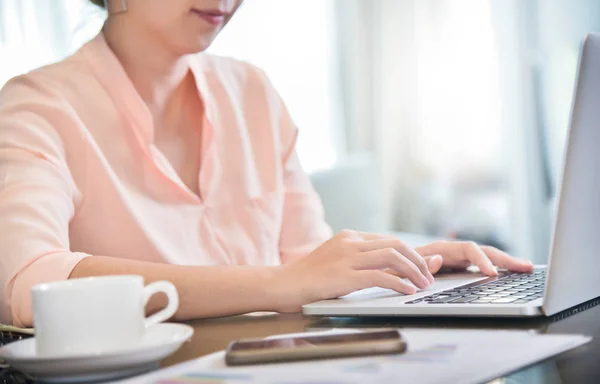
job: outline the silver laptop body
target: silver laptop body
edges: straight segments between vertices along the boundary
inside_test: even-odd
[[[586,37],[581,51],[578,75],[574,94],[571,119],[563,166],[562,179],[551,249],[547,267],[538,266],[534,274],[513,274],[503,271],[498,278],[489,278],[474,272],[438,275],[435,282],[427,290],[408,296],[377,288],[356,292],[338,299],[327,300],[305,305],[302,310],[306,315],[327,316],[446,316],[511,317],[550,316],[600,296],[600,34],[591,34]]]

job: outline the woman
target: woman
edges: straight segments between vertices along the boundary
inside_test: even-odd
[[[294,149],[297,133],[286,108],[261,71],[245,63],[202,54],[238,8],[242,0],[107,0],[108,16],[102,32],[69,59],[8,81],[0,94],[0,225],[2,321],[29,327],[33,322],[29,294],[31,286],[42,282],[111,274],[141,274],[148,281],[171,280],[180,292],[180,307],[175,319],[221,316],[261,310],[298,311],[304,303],[339,296],[366,287],[379,286],[409,295],[428,286],[441,266],[460,267],[476,264],[486,274],[495,275],[493,264],[517,271],[531,271],[531,263],[515,260],[498,250],[469,243],[436,243],[414,250],[392,237],[347,231],[330,238],[330,231],[324,221],[320,202],[300,166]],[[160,296],[149,303],[149,312],[163,305]],[[412,286],[397,276],[409,278]]]

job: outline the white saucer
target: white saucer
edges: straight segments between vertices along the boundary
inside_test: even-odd
[[[187,325],[170,323],[161,323],[148,328],[144,337],[139,345],[116,351],[97,354],[53,357],[41,357],[36,355],[35,339],[31,338],[8,344],[0,349],[0,358],[13,368],[44,382],[72,382],[112,380],[145,372],[158,367],[158,362],[176,351],[186,341],[190,339],[193,334],[193,328]]]

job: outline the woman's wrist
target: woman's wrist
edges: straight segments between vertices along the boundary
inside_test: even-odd
[[[265,283],[263,288],[264,292],[264,296],[268,300],[269,310],[282,313],[297,312],[301,311],[301,306],[304,302],[302,296],[304,292],[298,287],[294,287],[294,280],[290,277],[289,265],[281,265],[279,266],[269,267],[265,268],[265,274],[263,280]]]

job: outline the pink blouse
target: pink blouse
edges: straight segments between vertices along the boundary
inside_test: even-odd
[[[149,111],[101,34],[67,60],[9,80],[0,93],[0,290],[1,294],[0,321],[20,326],[32,324],[30,288],[37,283],[67,279],[76,264],[85,257],[99,255],[155,262],[189,265],[239,264],[248,265],[276,265],[306,255],[332,235],[324,220],[321,203],[299,163],[295,150],[297,131],[282,101],[261,71],[245,63],[204,54],[190,56],[189,64],[205,106],[202,152],[203,156],[199,178],[201,199],[186,187],[165,157],[153,143],[153,122]]]

